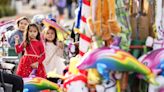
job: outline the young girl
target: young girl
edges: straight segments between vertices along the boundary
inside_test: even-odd
[[[14,47],[15,43],[15,37],[14,39],[15,35],[18,35],[19,37],[19,42],[20,44],[23,40],[23,34],[27,25],[31,22],[30,21],[27,17],[22,17],[18,19],[17,22],[17,27],[19,28],[13,31],[8,39],[8,41],[11,47]]]
[[[27,26],[27,30],[25,32],[24,36],[24,40],[20,45],[19,42],[19,38],[17,35],[15,38],[15,48],[17,53],[19,53],[23,51],[24,49],[25,51],[25,52],[23,56],[21,57],[16,74],[22,77],[29,77],[29,76],[33,69],[37,69],[36,74],[36,76],[45,78],[46,76],[45,70],[43,65],[42,63],[45,58],[44,46],[43,45],[41,41],[40,40],[40,34],[38,26],[35,24],[30,24]]]
[[[46,58],[43,63],[47,74],[48,72],[56,70],[56,73],[59,74],[63,74],[63,70],[65,69],[64,59],[62,59],[63,55],[63,46],[61,42],[57,42],[57,36],[56,29],[52,28],[54,27],[49,27],[49,29],[45,31],[45,46]]]

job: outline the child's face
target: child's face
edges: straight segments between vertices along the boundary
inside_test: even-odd
[[[24,19],[20,21],[19,24],[18,29],[19,27],[20,31],[25,31],[26,26],[30,23],[26,20]]]
[[[28,35],[30,39],[36,39],[37,34],[38,36],[38,31],[36,27],[32,26],[29,28]]]
[[[54,40],[55,36],[55,32],[51,29],[49,29],[46,34],[46,39],[50,42],[52,42]]]

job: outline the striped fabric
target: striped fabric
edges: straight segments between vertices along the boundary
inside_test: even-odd
[[[124,1],[122,0],[116,0],[116,10],[117,20],[118,20],[122,30],[121,31],[120,35],[122,39],[120,45],[121,49],[123,49],[127,51],[129,50],[130,42],[132,40],[129,40],[131,36],[132,33],[132,29],[130,23],[128,10],[127,12],[125,8]]]
[[[91,32],[90,34],[89,29],[86,22],[87,18],[91,15],[90,10],[90,0],[79,0],[79,8],[77,16],[77,19],[75,25],[75,31],[80,33],[79,49],[80,51],[79,50],[79,55],[82,56],[88,51],[91,41]]]

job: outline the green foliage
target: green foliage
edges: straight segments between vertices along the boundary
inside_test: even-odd
[[[11,1],[13,0],[0,0],[0,18],[6,16],[11,16],[16,14],[16,10],[10,7],[11,5]]]
[[[3,17],[5,14],[5,10],[4,12],[3,6],[0,6],[0,17]]]
[[[10,5],[11,4],[11,0],[0,0],[0,6],[3,5]]]
[[[0,17],[9,16],[15,15],[16,14],[16,10],[12,8],[8,5],[1,5],[0,8]]]

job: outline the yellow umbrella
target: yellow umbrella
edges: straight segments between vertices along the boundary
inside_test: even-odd
[[[59,40],[62,41],[66,39],[68,35],[72,34],[70,33],[72,32],[68,31],[61,26],[55,22],[48,19],[45,19],[42,21],[45,26],[48,27],[50,26],[56,29],[57,31],[57,35]]]

